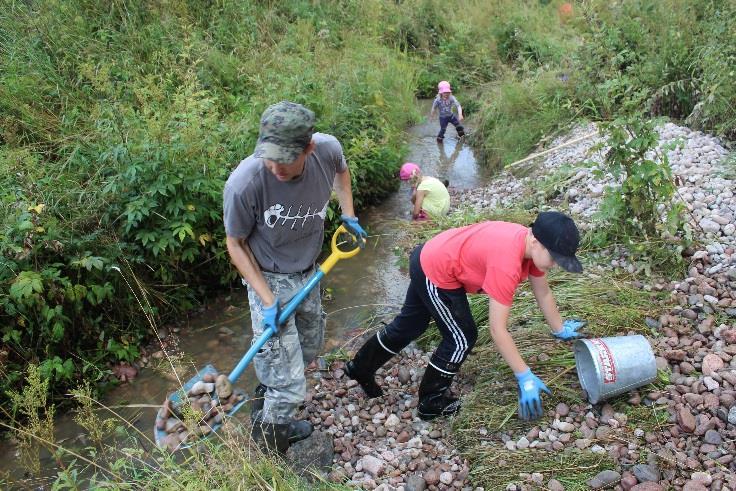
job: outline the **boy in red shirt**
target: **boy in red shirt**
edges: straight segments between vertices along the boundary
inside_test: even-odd
[[[383,392],[374,379],[376,370],[426,330],[431,316],[435,321],[442,336],[441,342],[431,357],[419,388],[418,416],[426,420],[455,413],[460,408],[460,400],[451,396],[450,388],[452,380],[477,340],[477,331],[467,299],[466,293],[484,293],[490,297],[489,320],[491,335],[499,351],[516,376],[519,387],[519,414],[525,420],[542,416],[541,392],[550,393],[549,388],[526,365],[507,329],[507,324],[515,290],[519,283],[529,278],[534,295],[554,336],[563,339],[574,339],[585,322],[573,320],[563,322],[544,273],[557,265],[570,272],[580,273],[583,267],[575,256],[579,243],[579,232],[573,220],[560,212],[541,212],[530,227],[507,222],[491,221],[447,230],[415,248],[410,257],[410,283],[401,312],[392,322],[368,340],[345,367],[346,374],[357,381],[369,397],[379,397]]]

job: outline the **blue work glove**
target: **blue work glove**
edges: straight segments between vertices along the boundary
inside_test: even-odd
[[[552,332],[553,336],[559,339],[568,340],[576,338],[581,335],[577,330],[583,327],[588,323],[586,321],[574,319],[569,319],[564,321],[561,332]]]
[[[367,234],[363,228],[360,225],[357,217],[351,217],[346,215],[342,215],[341,219],[344,225],[348,230],[351,233],[358,239],[360,248],[364,248],[365,244],[365,239],[367,238]]]
[[[551,395],[551,391],[547,387],[538,377],[531,372],[531,368],[519,374],[515,374],[519,387],[519,415],[524,420],[537,419],[543,415],[541,396],[540,392],[543,391]]]
[[[263,323],[264,331],[273,328],[275,333],[278,329],[279,325],[278,323],[278,319],[280,311],[280,307],[278,297],[273,304],[269,307],[264,307],[262,312],[263,314]]]

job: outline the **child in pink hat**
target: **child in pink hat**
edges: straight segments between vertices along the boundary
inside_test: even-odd
[[[447,81],[441,81],[438,85],[438,93],[433,103],[430,115],[430,119],[434,118],[435,110],[439,111],[440,130],[437,136],[437,142],[440,143],[443,141],[447,125],[451,122],[455,127],[459,139],[463,138],[465,134],[463,126],[459,123],[464,119],[461,106],[457,100],[452,94],[450,83]],[[457,117],[453,112],[453,108],[457,108]]]
[[[449,193],[445,184],[437,178],[429,176],[423,176],[420,168],[416,163],[408,162],[401,166],[399,176],[401,180],[409,181],[412,185],[412,194],[411,201],[413,204],[412,216],[414,220],[425,220],[429,218],[435,218],[446,215],[449,211],[450,201]]]

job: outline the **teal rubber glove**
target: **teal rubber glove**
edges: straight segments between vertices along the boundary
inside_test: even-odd
[[[264,331],[269,329],[273,329],[274,333],[277,332],[279,326],[278,323],[278,319],[280,311],[280,306],[279,301],[277,298],[274,303],[269,307],[264,307],[262,312],[263,314],[263,323]]]
[[[367,234],[361,226],[357,217],[351,217],[346,215],[342,215],[341,218],[342,222],[347,229],[358,239],[360,248],[364,248],[367,236]]]
[[[576,331],[584,326],[588,323],[585,321],[574,319],[569,319],[564,321],[561,332],[552,332],[553,336],[559,339],[566,340],[573,339],[578,337],[582,334]]]
[[[551,396],[551,392],[544,383],[544,382],[531,372],[531,368],[525,371],[519,374],[515,374],[519,388],[519,415],[524,420],[537,419],[543,415],[541,396],[542,390]]]

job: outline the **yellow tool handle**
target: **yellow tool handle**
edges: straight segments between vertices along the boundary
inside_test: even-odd
[[[319,267],[324,274],[327,274],[340,259],[345,259],[350,258],[358,254],[360,250],[358,239],[353,236],[344,225],[340,225],[333,235],[331,242],[331,254]],[[355,239],[356,246],[354,249],[347,251],[340,250],[337,245],[338,236],[343,233],[349,234]]]

